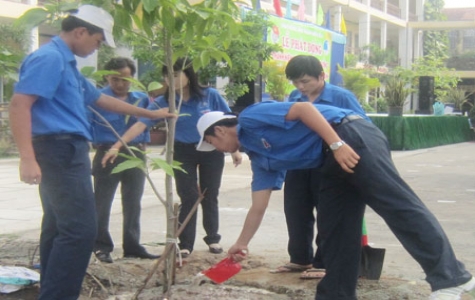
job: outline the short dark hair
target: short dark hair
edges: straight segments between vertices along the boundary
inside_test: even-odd
[[[238,123],[238,119],[236,118],[227,118],[218,121],[215,123],[209,126],[204,132],[204,136],[215,136],[215,127],[218,126],[231,127],[235,127]],[[232,113],[225,113],[225,115],[235,115]]]
[[[136,71],[136,68],[134,63],[135,62],[130,59],[125,57],[115,57],[111,59],[104,65],[104,70],[119,70],[127,67],[131,70],[131,75],[134,76]]]
[[[102,33],[104,36],[104,32],[103,29],[84,21],[71,15],[62,20],[61,29],[62,31],[69,32],[79,27],[85,27],[90,35],[92,35],[98,33]]]
[[[316,57],[309,55],[298,55],[290,59],[286,66],[285,71],[286,77],[290,80],[294,80],[306,75],[311,76],[317,78],[322,74],[323,70],[322,64]]]
[[[192,65],[192,61],[187,58],[178,58],[173,67],[173,71],[175,72],[179,71],[183,71],[189,80],[190,96],[200,98],[204,97],[203,91],[203,87],[199,83],[198,77]],[[162,70],[162,74],[165,78],[168,73],[168,69],[166,65],[163,65]],[[169,90],[168,87],[163,97],[168,100]]]

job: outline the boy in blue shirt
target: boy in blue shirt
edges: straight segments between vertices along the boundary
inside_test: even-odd
[[[236,242],[228,251],[228,255],[239,261],[246,257],[249,243],[262,221],[272,190],[281,188],[286,170],[321,167],[318,228],[321,239],[322,257],[327,273],[318,285],[315,299],[334,300],[338,299],[355,300],[361,250],[361,229],[365,206],[369,206],[382,217],[403,245],[422,267],[432,288],[431,300],[460,299],[460,295],[475,288],[475,280],[462,263],[458,261],[446,236],[437,220],[399,175],[392,161],[389,146],[385,135],[375,126],[350,110],[305,102],[289,103],[263,102],[247,107],[238,118],[218,112],[211,112],[201,117],[197,126],[202,139],[197,149],[203,151],[216,150],[229,153],[242,146],[249,156],[253,173],[252,186],[252,204],[249,210],[241,233]]]
[[[91,168],[89,156],[90,125],[87,118],[86,109],[87,105],[95,104],[101,108],[123,114],[129,114],[152,118],[174,117],[166,110],[152,112],[126,103],[101,93],[78,72],[74,55],[85,57],[94,52],[104,41],[110,46],[115,47],[112,35],[113,19],[111,15],[100,8],[90,5],[85,5],[62,21],[61,33],[50,42],[25,58],[20,70],[20,77],[11,101],[10,110],[10,125],[20,156],[20,179],[27,184],[38,184],[43,210],[40,243],[41,271],[39,300],[75,300],[79,297],[81,286],[91,255],[96,234],[96,217],[91,178]]]
[[[94,192],[98,222],[98,231],[94,249],[95,257],[104,263],[113,263],[110,253],[114,250],[114,244],[109,229],[109,224],[111,208],[117,187],[121,182],[121,192],[123,223],[122,244],[124,257],[152,259],[158,258],[160,256],[150,254],[140,243],[140,225],[141,201],[144,189],[145,173],[139,168],[132,168],[116,174],[111,174],[112,170],[126,159],[119,157],[114,163],[102,168],[101,160],[118,138],[98,116],[94,114],[91,121],[93,132],[93,147],[97,150],[93,160],[92,173],[94,177]],[[116,57],[109,60],[105,65],[103,69],[119,73],[107,75],[106,79],[108,84],[101,92],[133,105],[146,109],[149,104],[148,95],[142,92],[130,91],[131,81],[127,80],[135,76],[136,68],[134,63],[130,58]],[[138,120],[133,116],[126,116],[104,110],[94,105],[93,108],[101,114],[119,135],[123,134]],[[128,144],[145,151],[145,144],[151,141],[149,131],[145,130]],[[145,156],[140,152],[134,151],[135,155],[145,161]]]
[[[286,173],[284,189],[284,211],[286,219],[289,240],[287,249],[290,257],[290,262],[270,272],[274,273],[291,272],[306,270],[312,267],[317,268],[302,272],[301,278],[318,278],[322,276],[321,268],[324,268],[321,258],[319,246],[319,237],[317,233],[316,242],[317,249],[314,253],[313,246],[315,223],[315,213],[317,208],[319,196],[319,190],[320,167],[311,169],[290,170]],[[285,72],[287,79],[291,80],[296,88],[289,96],[288,102],[309,102],[334,106],[351,110],[357,114],[370,121],[357,99],[351,92],[340,87],[325,82],[325,75],[322,64],[316,57],[309,55],[296,55],[286,65]]]

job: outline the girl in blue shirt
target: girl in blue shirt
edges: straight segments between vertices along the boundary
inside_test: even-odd
[[[209,247],[209,252],[218,254],[223,251],[219,243],[221,238],[218,232],[219,227],[218,196],[224,164],[224,154],[218,151],[202,152],[195,149],[200,140],[200,136],[196,128],[196,124],[201,116],[211,111],[230,112],[230,108],[217,90],[207,87],[203,87],[199,84],[197,76],[189,60],[185,59],[178,59],[173,67],[176,96],[176,106],[182,116],[177,119],[174,146],[174,160],[181,162],[181,166],[186,172],[175,172],[175,181],[177,192],[181,200],[181,206],[179,216],[179,223],[183,222],[197,200],[201,191],[207,190],[201,203],[203,214],[203,224],[206,234],[204,241]],[[196,232],[196,223],[197,217],[195,212],[179,238],[182,257],[186,257],[193,251]],[[146,129],[154,125],[158,120],[151,120],[142,118],[121,137],[126,143],[132,140]],[[168,99],[169,89],[165,93],[148,106],[149,111],[169,107]],[[232,153],[234,165],[241,164],[242,157],[238,150]],[[102,159],[104,166],[109,159],[113,160],[118,151],[112,151]],[[162,71],[167,84],[168,68],[163,66]],[[118,149],[122,146],[120,140],[113,145],[111,149]]]

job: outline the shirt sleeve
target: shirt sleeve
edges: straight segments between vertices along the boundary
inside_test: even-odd
[[[84,97],[86,105],[90,105],[95,103],[100,97],[101,96],[101,92],[88,80],[85,77],[81,76],[83,90],[84,92]]]
[[[284,128],[290,128],[296,121],[287,121],[286,116],[289,110],[294,103],[295,102],[285,102],[267,101],[263,101],[258,105],[254,105],[250,106],[243,111],[239,116],[239,124],[244,128],[250,129],[255,128],[259,129],[266,126],[270,126]]]
[[[36,52],[27,57],[21,66],[19,82],[15,85],[15,93],[18,93],[30,95],[34,95],[49,99],[53,98],[62,80],[62,75],[64,70],[63,59],[59,52],[51,51],[45,52]]]
[[[207,88],[206,91],[208,94],[208,98],[210,105],[211,109],[214,111],[231,112],[231,110],[228,105],[226,101],[219,93],[216,89],[211,88]]]
[[[251,159],[251,168],[253,173],[251,187],[252,191],[269,190],[267,189],[276,190],[281,190],[285,177],[285,171],[270,171],[266,170],[260,166]]]
[[[168,103],[165,100],[164,96],[159,96],[159,97],[149,104],[147,108],[149,110],[157,110],[163,108],[168,107]],[[140,119],[139,117],[139,121],[143,123],[149,128],[151,127],[161,120],[162,119],[153,119],[145,118],[141,117]]]

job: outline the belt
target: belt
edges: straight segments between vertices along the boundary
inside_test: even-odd
[[[93,149],[96,149],[106,151],[110,149],[113,145],[114,144],[93,144]],[[145,148],[146,148],[144,143],[136,143],[132,144],[127,144],[128,146],[132,146],[137,148],[141,150],[145,150]]]
[[[359,115],[354,114],[352,115],[348,115],[341,119],[339,123],[335,123],[331,124],[333,128],[336,128],[346,123],[351,122],[357,120],[361,120],[364,118]]]
[[[74,134],[49,134],[45,135],[41,135],[35,136],[32,138],[33,142],[44,141],[64,140],[77,139],[86,139],[85,137],[80,135]]]
[[[185,143],[177,141],[175,141],[174,144],[174,146],[185,147],[192,147],[196,148],[197,144],[198,143]]]

